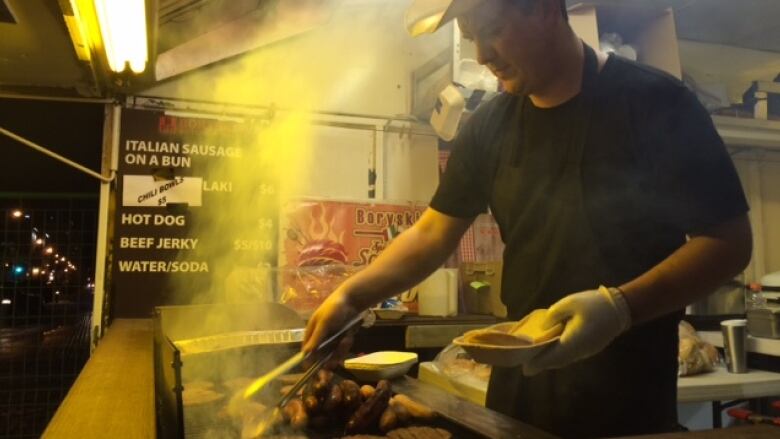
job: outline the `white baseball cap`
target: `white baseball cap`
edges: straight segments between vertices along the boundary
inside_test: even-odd
[[[486,0],[414,0],[411,6],[406,10],[405,17],[405,24],[408,32],[413,36],[418,36],[424,33],[432,33],[456,17],[466,12],[485,1]]]

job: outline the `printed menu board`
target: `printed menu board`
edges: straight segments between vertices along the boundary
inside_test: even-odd
[[[115,215],[112,245],[112,304],[114,317],[149,317],[156,305],[165,305],[265,299],[270,287],[259,273],[261,267],[276,265],[278,234],[278,189],[268,148],[260,139],[264,124],[250,121],[233,121],[173,116],[157,111],[123,109],[121,122]]]

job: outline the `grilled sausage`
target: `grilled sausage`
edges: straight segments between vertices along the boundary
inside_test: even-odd
[[[381,416],[379,422],[379,427],[381,431],[386,432],[392,430],[398,426],[398,418],[395,411],[392,407],[388,406],[384,411]]]
[[[330,425],[331,419],[329,416],[324,415],[321,415],[311,418],[310,423],[311,427],[318,430],[324,430]]]
[[[342,406],[343,398],[343,391],[339,385],[334,384],[330,386],[330,390],[327,396],[324,401],[323,405],[323,409],[326,414],[332,413]]]
[[[296,415],[291,418],[290,423],[291,427],[297,430],[303,430],[307,427],[309,419],[308,415],[305,410],[300,410]]]
[[[364,432],[375,426],[382,414],[388,406],[391,393],[390,383],[386,380],[382,380],[377,384],[375,394],[361,405],[355,413],[353,413],[346,425],[346,432],[350,434]]]
[[[296,398],[289,401],[283,408],[282,413],[283,417],[286,422],[290,422],[292,418],[296,416],[300,411],[305,411],[304,408],[303,403],[300,399]]]
[[[355,410],[361,404],[362,400],[360,392],[360,388],[357,383],[351,380],[343,380],[340,384],[342,392],[343,403],[344,407],[350,410]]]
[[[320,369],[317,374],[316,378],[313,382],[312,390],[317,397],[325,397],[330,386],[331,381],[333,377],[333,372],[325,369]]]
[[[375,393],[375,389],[373,386],[369,385],[364,385],[360,387],[360,391],[361,395],[365,401],[366,400],[368,399]]]
[[[316,397],[314,390],[314,381],[316,380],[311,380],[303,386],[302,397],[304,400],[308,397],[310,396],[314,396]]]
[[[321,404],[319,398],[313,395],[308,395],[303,400],[303,404],[307,413],[311,415],[315,415],[319,413],[321,408]]]
[[[404,425],[409,423],[412,421],[412,417],[408,410],[400,403],[396,401],[394,397],[390,401],[390,405],[394,411],[398,419],[398,423]]]
[[[394,402],[404,406],[413,417],[419,419],[431,419],[437,415],[433,410],[426,406],[410,399],[408,396],[401,394],[396,394],[393,398]]]

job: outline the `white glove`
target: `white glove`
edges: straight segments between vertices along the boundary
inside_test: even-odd
[[[572,294],[563,298],[549,308],[542,329],[550,328],[559,323],[564,323],[564,329],[559,341],[523,365],[524,375],[531,376],[545,370],[561,368],[582,359],[595,355],[606,347],[619,335],[631,327],[631,312],[621,291],[615,288],[608,289],[602,285],[599,289]]]

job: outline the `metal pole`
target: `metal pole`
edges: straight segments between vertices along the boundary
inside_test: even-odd
[[[35,100],[53,102],[91,103],[108,104],[115,102],[113,99],[101,98],[84,98],[60,96],[27,95],[23,94],[4,93],[0,93],[0,98],[28,100]]]
[[[113,181],[114,176],[106,177],[96,172],[62,156],[8,130],[4,128],[0,127],[0,134],[4,134],[8,137],[59,161],[91,176],[105,183]]]
[[[98,225],[96,247],[96,260],[92,320],[90,333],[91,345],[93,351],[104,332],[104,322],[107,318],[104,314],[106,299],[106,284],[105,280],[108,262],[109,219],[111,196],[111,183],[103,182],[100,188],[100,199],[98,215]],[[104,126],[104,134],[102,168],[109,171],[112,175],[116,175],[118,154],[121,107],[117,105],[107,105]]]

